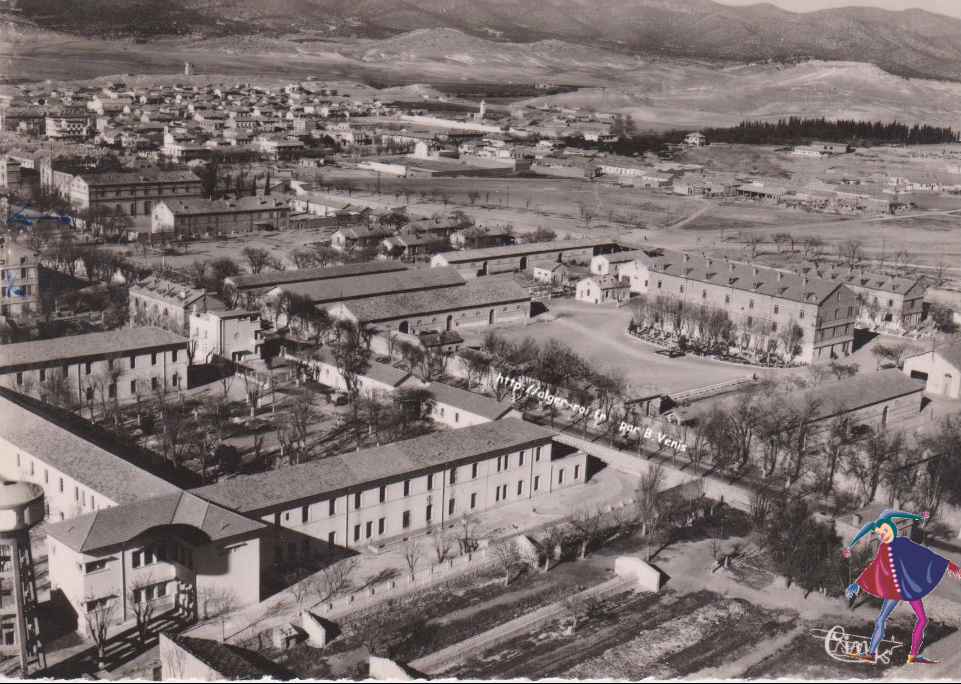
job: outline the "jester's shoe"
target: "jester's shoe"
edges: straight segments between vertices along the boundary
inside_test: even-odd
[[[924,657],[926,656],[919,655],[915,656],[909,655],[907,659],[907,664],[938,664],[940,661],[935,660]]]
[[[859,654],[854,656],[854,659],[859,662],[866,664],[874,665],[877,664],[877,654]]]

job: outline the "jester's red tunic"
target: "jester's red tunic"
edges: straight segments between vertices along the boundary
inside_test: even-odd
[[[897,537],[890,543],[881,543],[876,557],[864,570],[855,582],[865,591],[879,598],[910,601],[923,598],[935,588],[949,568],[949,561],[925,547],[919,545],[904,537]]]

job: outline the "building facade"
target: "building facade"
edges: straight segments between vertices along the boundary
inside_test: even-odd
[[[160,201],[153,207],[151,217],[151,233],[169,233],[197,238],[205,236],[221,236],[258,230],[287,230],[290,211],[287,200],[283,197],[267,195],[226,200],[186,199],[169,199]]]
[[[0,237],[0,317],[25,315],[38,311],[40,300],[39,255],[24,246],[15,243],[9,238]]]
[[[80,209],[97,208],[134,216],[151,216],[154,207],[160,201],[187,198],[198,198],[202,196],[202,181],[191,171],[175,171],[146,170],[135,172],[81,174],[74,177],[69,189],[69,197],[72,204]]]

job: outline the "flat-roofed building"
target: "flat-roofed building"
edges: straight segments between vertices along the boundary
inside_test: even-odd
[[[207,236],[221,236],[258,230],[287,230],[290,211],[288,201],[282,196],[267,195],[213,200],[198,198],[161,200],[153,207],[151,217],[151,233],[171,233],[177,236],[196,238]]]
[[[567,240],[561,241],[545,242],[447,252],[434,255],[431,260],[431,267],[453,266],[469,276],[480,276],[528,269],[529,264],[551,260],[559,262],[588,264],[596,254],[619,252],[621,248],[617,243],[607,240]]]
[[[77,175],[70,184],[69,195],[71,203],[78,208],[102,208],[112,211],[118,211],[131,216],[151,216],[155,204],[164,200],[201,197],[203,193],[201,180],[191,171],[168,171],[152,169],[133,172],[115,172]]]
[[[123,401],[164,389],[174,389],[186,386],[188,359],[188,339],[169,331],[154,327],[136,327],[13,344],[0,345],[0,386],[37,396],[69,394],[73,401],[93,408],[94,402]]]
[[[207,364],[219,358],[235,361],[239,361],[258,352],[260,344],[256,335],[261,329],[259,312],[242,309],[210,308],[204,311],[190,315],[190,335],[192,347],[192,363]]]
[[[514,408],[512,403],[507,401],[498,401],[489,397],[442,383],[430,382],[425,389],[431,394],[431,418],[449,427],[457,429],[506,418],[522,418],[521,412]]]
[[[597,304],[619,304],[628,300],[630,295],[630,286],[628,280],[619,278],[613,275],[592,275],[577,282],[575,294],[576,300]]]
[[[289,539],[309,538],[306,554],[332,546],[354,548],[420,532],[427,527],[517,501],[545,496],[558,489],[585,483],[587,460],[585,453],[554,454],[553,431],[512,417],[454,430],[450,430],[268,472],[227,480],[191,491],[198,497],[274,525],[276,529],[290,532]],[[273,559],[278,562],[306,551],[283,544],[279,536]]]
[[[469,280],[465,285],[402,293],[393,293],[342,302],[327,307],[333,317],[349,320],[385,331],[394,330],[401,333],[416,335],[418,331],[441,330],[488,326],[506,322],[523,322],[530,318],[530,292],[508,276]]]

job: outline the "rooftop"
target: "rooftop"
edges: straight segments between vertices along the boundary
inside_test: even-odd
[[[217,673],[225,680],[276,680],[283,681],[295,679],[297,675],[257,652],[236,646],[208,639],[204,639],[174,634],[166,634],[166,638]]]
[[[663,250],[662,254],[649,258],[652,271],[701,282],[719,284],[736,289],[803,303],[821,303],[840,286],[839,282],[816,277],[808,277],[755,264],[727,260],[722,258],[711,258],[701,254]]]
[[[467,262],[478,260],[552,252],[561,250],[616,246],[616,243],[610,240],[598,239],[583,239],[534,243],[446,252],[441,253],[435,256],[441,257],[451,264]]]
[[[191,171],[168,171],[157,169],[146,169],[132,172],[84,173],[79,176],[90,186],[135,184],[140,183],[178,183],[191,182],[200,183],[200,179]]]
[[[219,199],[213,200],[201,198],[165,199],[157,204],[163,203],[174,215],[195,215],[224,214],[257,211],[273,208],[288,208],[287,199],[280,196],[245,196],[235,199]]]
[[[433,397],[435,401],[493,420],[497,420],[515,408],[511,402],[499,401],[489,397],[442,383],[432,382],[427,388]]]
[[[132,452],[123,453],[121,449],[105,440],[100,445],[84,420],[4,388],[0,388],[0,416],[4,416],[2,439],[63,473],[82,484],[120,504],[136,502],[145,498],[179,492],[176,486],[138,466],[127,459],[138,456]]]
[[[924,392],[925,384],[909,377],[897,369],[892,368],[870,373],[859,374],[853,377],[819,385],[815,388],[800,390],[792,395],[799,401],[812,396],[820,403],[814,420],[825,419],[838,414],[851,411],[909,394]]]
[[[258,274],[247,274],[230,277],[228,280],[236,286],[238,290],[245,290],[259,288],[267,288],[290,283],[314,281],[358,275],[403,271],[408,269],[405,265],[397,262],[387,261],[376,261],[306,269],[299,269],[263,272]]]
[[[514,418],[500,420],[454,430],[442,431],[407,440],[267,472],[234,478],[193,490],[195,495],[243,513],[265,510],[303,500],[321,498],[388,480],[395,480],[422,472],[543,443],[551,439],[554,431]]]
[[[384,273],[356,275],[280,286],[285,292],[309,297],[315,303],[327,303],[349,299],[355,299],[390,293],[399,293],[463,285],[465,281],[455,268],[434,268],[432,269],[417,269]]]
[[[86,553],[126,543],[157,527],[174,525],[191,527],[206,540],[215,542],[259,531],[266,527],[263,523],[237,514],[186,492],[178,492],[166,495],[99,510],[49,525],[46,533],[76,551]]]
[[[103,358],[112,354],[123,355],[131,352],[169,347],[186,347],[188,339],[159,327],[144,327],[124,328],[108,331],[11,344],[0,345],[0,372],[8,372],[13,369],[30,367],[40,364],[62,362],[72,359],[87,358]]]
[[[401,293],[393,293],[352,300],[341,304],[358,322],[367,323],[397,319],[402,317],[429,314],[517,301],[530,301],[530,294],[511,277],[490,276],[469,281],[465,285]]]

